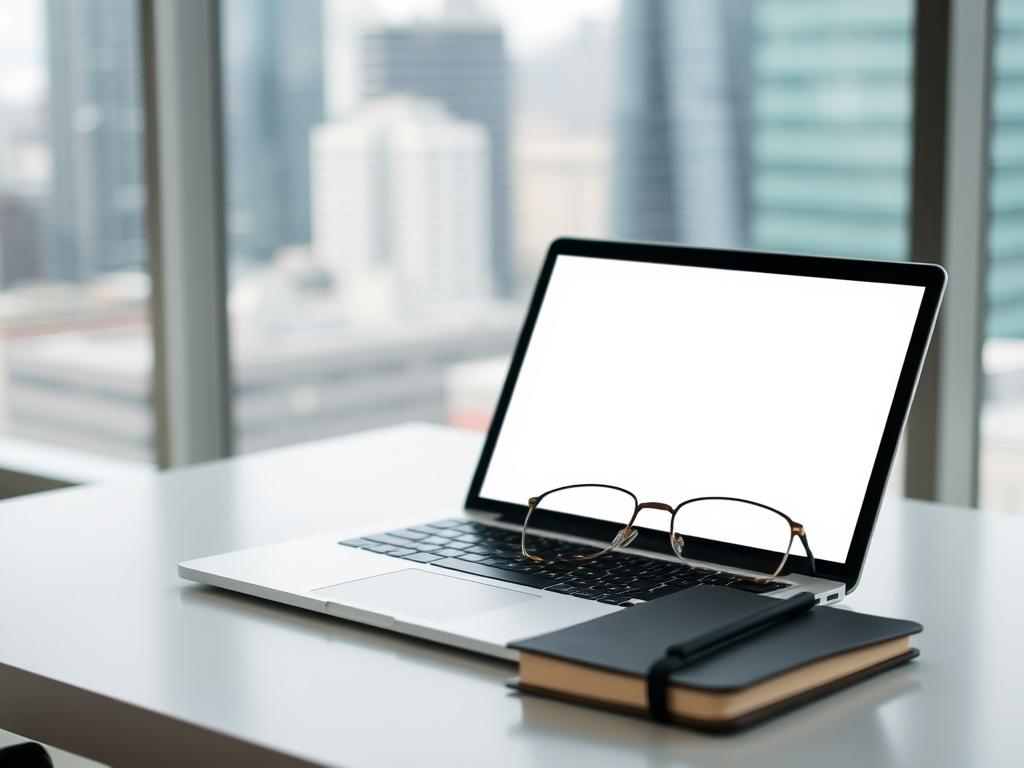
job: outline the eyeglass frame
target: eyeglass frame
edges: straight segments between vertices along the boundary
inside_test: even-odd
[[[622,487],[600,483],[577,483],[550,489],[539,495],[528,498],[528,507],[521,531],[520,549],[523,557],[536,563],[555,563],[588,562],[619,549],[627,547],[636,539],[640,529],[633,526],[641,509],[656,509],[668,512],[671,516],[668,534],[670,549],[681,562],[685,562],[675,544],[674,537],[683,535],[675,531],[675,519],[680,510],[690,504],[703,501],[727,501],[748,504],[776,514],[785,520],[790,528],[790,539],[780,562],[772,575],[756,577],[733,573],[729,574],[752,583],[767,583],[778,577],[788,560],[794,539],[799,539],[805,551],[811,573],[816,574],[815,560],[808,542],[804,526],[779,510],[763,503],[739,497],[723,496],[700,496],[685,500],[674,507],[664,502],[640,502],[636,494]],[[542,499],[554,493],[575,488],[604,488],[625,493],[634,500],[634,510],[626,526],[619,531],[611,543],[603,549],[589,555],[569,555],[556,558],[546,558],[530,553],[525,545],[530,519]]]

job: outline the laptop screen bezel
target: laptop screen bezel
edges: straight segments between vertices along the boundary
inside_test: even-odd
[[[918,286],[924,289],[918,313],[867,485],[845,563],[816,559],[815,575],[845,583],[847,591],[852,591],[858,582],[880,505],[934,325],[946,280],[946,272],[938,265],[690,247],[644,243],[609,242],[561,238],[552,243],[543,263],[467,495],[466,509],[499,514],[503,521],[521,524],[526,512],[526,499],[520,504],[482,497],[480,493],[558,256],[568,256],[859,281]],[[736,568],[756,568],[767,552],[722,542],[705,542],[701,559]],[[612,524],[565,515],[555,517],[551,527],[562,532],[592,538],[604,538],[615,528]],[[665,532],[643,529],[633,547],[669,552]],[[786,573],[812,574],[807,559],[795,548],[787,564]],[[672,503],[682,500],[661,500]]]

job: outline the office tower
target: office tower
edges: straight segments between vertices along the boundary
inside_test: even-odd
[[[453,8],[451,3],[445,15],[438,20],[374,29],[364,34],[362,42],[362,97],[369,99],[392,93],[407,93],[439,100],[456,117],[482,124],[487,130],[490,148],[489,164],[490,172],[490,250],[495,290],[501,295],[512,294],[511,256],[513,252],[509,182],[509,77],[503,32],[497,23],[469,10]]]
[[[0,188],[0,289],[5,289],[41,278],[44,229],[42,223],[45,207],[42,197],[8,193]]]
[[[76,0],[49,0],[46,15],[52,179],[50,206],[51,245],[48,272],[50,278],[78,282],[105,271],[142,269],[145,262],[143,109],[139,85],[140,68],[138,3],[133,0],[99,0],[87,3]]]
[[[760,248],[819,254],[888,259],[905,258],[908,238],[913,3],[872,0],[826,6],[794,0],[766,0],[757,3],[754,15],[758,49],[754,69],[754,88],[757,94],[753,245]]]
[[[49,197],[46,161],[49,154],[45,141],[45,117],[40,105],[18,105],[0,104],[0,289],[43,278]]]
[[[322,0],[226,0],[222,7],[223,67],[228,246],[232,258],[243,263],[266,262],[280,247],[310,242],[309,134],[313,126],[323,120],[323,79]]]
[[[609,145],[604,137],[558,131],[538,130],[517,132],[513,147],[514,195],[519,231],[517,241],[516,275],[522,285],[532,283],[552,241],[557,237],[569,235],[581,237],[608,237]]]
[[[750,52],[752,38],[749,14],[754,4],[741,0],[632,0],[621,5],[618,78],[613,119],[615,140],[612,189],[612,230],[618,237],[708,245],[745,245],[749,236],[750,145]]]
[[[988,280],[989,311],[986,332],[986,336],[1024,338],[1024,232],[1021,211],[1024,204],[1024,154],[1020,152],[1021,117],[1024,106],[1024,73],[1019,62],[1019,53],[1024,45],[1024,4],[1017,0],[1004,0],[996,4],[994,30],[991,144],[990,214]],[[1019,383],[1017,393],[1024,391]]]
[[[414,312],[427,306],[479,302],[490,296],[489,143],[485,126],[453,117],[439,102],[408,96],[390,96],[366,104],[350,119],[318,127],[313,136],[313,248],[316,259],[335,273],[347,310],[360,319]]]

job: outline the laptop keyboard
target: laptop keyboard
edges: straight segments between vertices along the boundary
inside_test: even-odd
[[[610,604],[628,606],[651,600],[701,584],[721,585],[752,592],[766,593],[790,586],[781,582],[755,584],[718,571],[674,562],[615,552],[585,563],[541,564],[526,560],[520,553],[520,533],[459,519],[452,519],[343,541],[339,544],[420,563]],[[535,535],[531,540],[538,549],[563,555],[592,553],[593,548]]]

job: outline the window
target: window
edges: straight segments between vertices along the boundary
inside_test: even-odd
[[[213,9],[220,13],[221,103],[226,212],[211,204],[201,246],[181,249],[165,263],[207,267],[185,272],[205,285],[227,264],[236,450],[246,451],[413,419],[426,419],[479,428],[486,426],[530,288],[548,241],[563,234],[894,259],[908,257],[914,11],[924,0],[644,0],[569,0],[554,4],[520,0],[221,0],[209,6],[163,4],[145,23],[152,38],[166,45],[147,87],[158,103],[201,105],[197,110],[161,110],[160,115],[197,115],[195,124],[160,133],[160,161],[195,171],[173,153],[188,147],[167,139],[200,125],[207,94],[185,75],[195,61],[209,71]],[[0,465],[13,438],[64,445],[97,455],[149,460],[159,436],[162,461],[176,463],[221,455],[228,447],[219,374],[203,407],[193,408],[207,383],[198,376],[180,384],[180,359],[161,372],[160,436],[154,432],[145,222],[146,202],[140,0],[26,0],[7,9],[0,33],[0,430]],[[1019,508],[1020,366],[1015,173],[1016,75],[1023,0],[998,0],[994,73],[988,318],[982,439],[983,497],[989,507]],[[182,182],[160,173],[160,207],[161,236],[184,232],[166,201],[199,200],[220,184],[209,163]],[[169,328],[182,334],[170,348],[203,350],[202,323],[178,323],[190,309],[161,281],[159,349],[166,354]],[[947,58],[949,50],[920,29],[924,52]],[[202,318],[221,318],[219,300],[201,299]],[[202,360],[225,362],[218,335]],[[182,411],[217,427],[200,435]],[[959,16],[952,30],[974,34]],[[204,154],[222,149],[204,137]]]
[[[981,505],[986,508],[1024,514],[1024,3],[1019,0],[999,0],[995,5],[990,162],[990,205],[988,271],[988,314],[983,352],[984,396],[981,423]]]
[[[878,0],[821,4],[799,0],[648,2],[579,2],[537,5],[513,0],[477,4],[395,0],[364,4],[310,0],[225,0],[222,6],[224,121],[236,449],[243,451],[412,419],[486,427],[533,278],[550,241],[558,235],[631,238],[886,258],[905,258],[912,23],[910,3]]]
[[[6,5],[0,32],[0,383],[0,430],[5,435],[69,447],[105,456],[149,462],[153,453],[153,429],[150,411],[151,347],[148,334],[144,165],[138,5],[136,0],[24,0]]]

